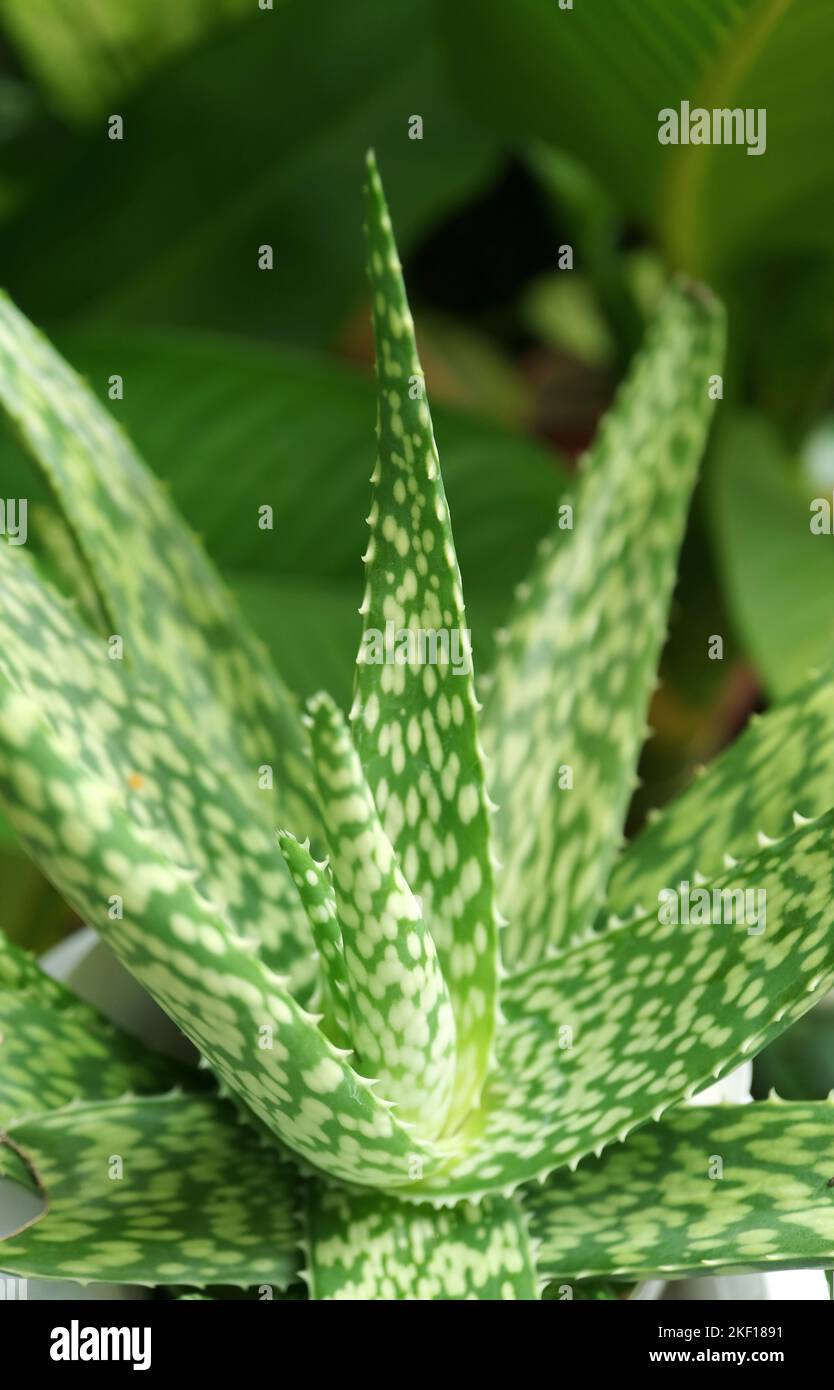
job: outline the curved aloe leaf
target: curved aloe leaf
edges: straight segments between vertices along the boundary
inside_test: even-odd
[[[729,857],[742,860],[755,851],[758,838],[779,839],[803,821],[823,814],[834,802],[834,669],[829,669],[789,699],[761,716],[755,715],[739,738],[718,758],[629,845],[614,865],[607,893],[607,910],[617,916],[634,910],[639,903],[651,904],[663,888],[676,888],[681,881],[695,882],[718,875]]]
[[[834,1104],[757,1102],[751,1105],[677,1109],[659,1124],[645,1127],[599,1160],[584,1161],[575,1173],[554,1175],[542,1189],[530,1189],[526,1195],[533,1233],[541,1243],[538,1254],[540,1272],[549,1279],[681,1277],[711,1273],[735,1273],[759,1269],[826,1267],[834,1258],[834,1190],[828,1184],[834,1168]]]
[[[709,377],[722,369],[724,320],[718,303],[698,288],[671,289],[584,466],[572,514],[563,513],[555,530],[518,601],[496,665],[483,716],[483,737],[490,756],[491,791],[498,803],[498,849],[505,867],[499,883],[501,904],[511,921],[502,943],[507,961],[526,966],[591,922],[601,902],[610,866],[617,850],[632,789],[675,576],[676,557],[711,414]]]
[[[273,673],[263,648],[250,634],[201,547],[170,504],[161,487],[96,397],[4,294],[0,296],[0,402],[55,493],[92,578],[113,635],[122,640],[125,663],[144,679],[170,686],[189,708],[189,721],[208,742],[225,750],[239,747],[254,772],[262,764],[277,766],[279,790],[289,810],[310,805],[301,731],[293,702]]]
[[[490,809],[477,730],[477,706],[462,589],[423,376],[388,212],[372,157],[366,184],[366,225],[378,377],[378,450],[366,561],[367,585],[362,605],[363,637],[357,664],[356,698],[351,714],[356,745],[386,833],[394,846],[411,889],[421,899],[448,985],[457,1024],[457,1062],[452,1117],[461,1116],[479,1097],[488,1067],[497,1007],[498,948],[489,821]]]
[[[313,975],[307,925],[272,834],[270,793],[259,790],[255,770],[247,772],[222,745],[213,745],[211,759],[191,731],[189,705],[161,682],[145,683],[122,661],[108,659],[108,647],[82,626],[72,605],[44,583],[24,553],[1,546],[0,561],[4,598],[0,619],[0,671],[22,694],[28,694],[58,719],[92,768],[105,777],[138,827],[155,831],[159,843],[176,863],[191,872],[202,893],[242,920],[268,966],[290,973],[294,988],[303,993]],[[19,813],[42,810],[44,794],[36,770],[27,772],[18,745]],[[65,849],[82,854],[94,831],[87,816],[73,820],[64,807]]]
[[[150,1284],[273,1284],[282,1288],[292,1281],[298,1265],[298,1235],[294,1218],[296,1173],[276,1149],[266,1146],[258,1133],[238,1121],[232,1108],[223,1102],[174,1094],[71,1106],[9,1125],[6,1139],[29,1163],[49,1203],[46,1214],[23,1231],[0,1243],[0,1261],[5,1269],[22,1276]]]
[[[77,1100],[115,1098],[126,1091],[153,1092],[176,1081],[202,1087],[203,1081],[196,1072],[145,1048],[40,970],[33,960],[0,936],[0,1126],[26,1115]]]
[[[475,1206],[464,1202],[450,1211],[438,1212],[429,1207],[410,1206],[382,1196],[348,1193],[318,1184],[309,1191],[306,1205],[308,1258],[307,1282],[312,1299],[375,1300],[531,1300],[539,1297],[539,1283],[525,1216],[517,1202],[497,1197]]]
[[[416,1190],[446,1200],[514,1186],[603,1149],[747,1059],[821,999],[834,982],[834,811],[714,880],[709,889],[766,893],[766,923],[721,923],[722,904],[703,925],[661,923],[655,915],[571,949],[506,981],[501,997],[508,1024],[499,1036],[498,1069],[485,1096],[482,1123],[471,1127],[468,1150]]]

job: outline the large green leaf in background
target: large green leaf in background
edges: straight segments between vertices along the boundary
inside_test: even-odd
[[[830,101],[830,51],[834,36],[834,11],[827,0],[659,0],[585,2],[566,12],[548,0],[520,0],[510,8],[498,0],[452,0],[442,9],[458,82],[480,112],[514,134],[540,136],[573,152],[599,171],[632,213],[655,223],[676,262],[700,274],[731,261],[754,241],[759,252],[797,245],[826,246],[834,226],[834,187],[828,173],[834,133],[834,109]],[[661,146],[658,140],[658,111],[687,99],[694,106],[767,108],[767,145],[765,155],[750,157],[738,146],[693,145]]]
[[[70,118],[89,119],[106,108],[107,101],[118,97],[171,56],[209,32],[251,12],[258,0],[159,0],[84,0],[83,5],[68,5],[65,0],[41,0],[34,6],[30,0],[1,0],[0,24],[48,95],[51,104]]]
[[[7,287],[34,318],[76,315],[234,327],[311,344],[329,338],[363,291],[360,182],[364,150],[374,144],[389,174],[389,195],[405,249],[438,217],[472,193],[494,166],[494,142],[447,95],[428,0],[393,7],[364,0],[346,6],[334,0],[291,0],[227,30],[154,77],[118,108],[124,119],[124,140],[108,140],[104,117],[44,170],[42,189],[0,238],[0,256]],[[275,270],[258,270],[258,246],[267,243],[274,247]],[[408,120],[415,113],[424,119],[423,140],[409,139]]]
[[[457,87],[481,119],[521,145],[533,136],[584,162],[628,216],[654,231],[671,264],[704,278],[728,300],[733,337],[731,359],[782,422],[794,428],[818,402],[821,382],[830,381],[834,344],[831,286],[834,203],[831,150],[834,145],[834,106],[830,99],[830,55],[834,39],[834,7],[826,0],[586,0],[565,11],[552,0],[448,0],[437,12],[447,38]],[[750,157],[740,145],[659,145],[658,111],[685,101],[708,108],[766,109],[766,153]],[[582,244],[576,265],[587,270],[594,249]],[[785,397],[784,375],[791,379],[790,398]]]
[[[357,612],[373,457],[374,387],[371,378],[320,357],[247,343],[237,339],[170,331],[101,329],[61,333],[60,343],[163,479],[170,482],[176,507],[202,537],[262,637],[267,641],[288,687],[305,697],[324,687],[347,706],[361,625]],[[467,609],[479,671],[490,665],[493,628],[506,612],[514,586],[526,572],[537,541],[548,531],[564,489],[565,475],[552,453],[492,424],[485,425],[455,410],[436,408],[434,416],[461,563],[467,578]],[[30,477],[5,441],[0,440],[0,476],[7,496],[26,495]],[[114,372],[124,377],[124,400],[107,403],[107,382]],[[272,505],[274,530],[260,530],[258,508]]]
[[[829,665],[834,647],[834,536],[810,532],[810,500],[818,495],[832,502],[831,486],[813,488],[800,480],[775,432],[759,417],[737,414],[725,419],[716,437],[711,466],[711,500],[718,561],[739,631],[770,693],[779,698],[803,683],[812,669]]]

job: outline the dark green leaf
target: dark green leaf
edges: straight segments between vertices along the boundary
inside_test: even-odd
[[[362,293],[361,175],[364,150],[374,143],[392,169],[390,194],[403,244],[411,245],[434,220],[480,185],[493,163],[493,142],[459,111],[447,92],[431,19],[430,0],[392,7],[373,0],[285,0],[270,13],[258,11],[253,1],[249,20],[216,37],[161,73],[120,106],[125,139],[110,141],[104,118],[69,150],[63,150],[42,190],[0,238],[7,287],[33,317],[88,316],[230,327],[312,344],[329,338]],[[409,140],[408,121],[413,113],[424,119],[424,139]],[[258,248],[273,246],[274,271],[258,269]]]

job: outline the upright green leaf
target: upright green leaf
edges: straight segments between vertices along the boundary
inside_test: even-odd
[[[483,716],[484,741],[491,758],[490,785],[498,804],[498,849],[505,868],[499,883],[501,904],[511,922],[502,942],[508,961],[528,965],[591,922],[600,903],[629,804],[675,576],[676,557],[712,409],[709,378],[722,369],[724,329],[721,309],[705,291],[681,286],[670,291],[584,466],[572,512],[564,510],[519,600],[496,666]]]
[[[436,1135],[446,1121],[455,1075],[455,1018],[433,938],[382,826],[345,720],[330,700],[323,695],[310,703],[310,730],[321,815],[331,856],[336,901],[342,934],[351,1037],[360,1068],[373,1074],[386,1098],[396,1103],[399,1117],[425,1135]]]
[[[343,1047],[349,1040],[348,1001],[348,986],[341,928],[338,920],[336,896],[326,862],[316,862],[310,853],[308,840],[301,844],[286,830],[278,829],[279,846],[305,909],[317,950],[319,1006],[323,1015],[323,1029],[333,1041]]]
[[[362,605],[363,637],[357,664],[356,698],[352,711],[356,744],[386,832],[395,848],[408,883],[421,900],[449,987],[457,1028],[457,1064],[452,1120],[477,1104],[488,1067],[497,1006],[498,947],[490,832],[490,808],[478,735],[471,648],[446,499],[409,309],[381,183],[371,156],[366,187],[366,221],[378,378],[378,450],[366,561],[367,585]]]
[[[351,1193],[317,1184],[308,1188],[306,1208],[308,1256],[307,1283],[313,1299],[454,1301],[468,1299],[491,1300],[537,1299],[539,1283],[525,1216],[515,1201],[499,1198],[486,1199],[477,1206],[465,1202],[446,1212],[423,1206],[410,1206],[382,1196]]]
[[[11,1272],[22,1276],[146,1284],[268,1284],[286,1288],[296,1274],[298,1256],[294,1206],[296,1176],[291,1165],[254,1130],[241,1123],[226,1102],[172,1095],[71,1106],[9,1125],[6,1136],[26,1158],[48,1198],[48,1212],[22,1232],[0,1243],[0,1264]],[[0,1165],[4,1152],[0,1135]]]
[[[830,1103],[766,1103],[677,1109],[657,1125],[647,1125],[601,1159],[584,1161],[575,1173],[553,1175],[542,1189],[531,1187],[525,1195],[542,1274],[550,1279],[682,1277],[711,1273],[738,1273],[754,1269],[822,1268],[834,1258],[834,1190],[827,1184],[834,1167],[834,1104]]]

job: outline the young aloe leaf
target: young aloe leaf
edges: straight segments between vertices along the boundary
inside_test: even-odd
[[[572,513],[565,510],[520,596],[497,663],[483,715],[483,740],[490,756],[490,788],[498,803],[498,849],[505,868],[499,884],[502,905],[511,921],[502,943],[506,960],[526,966],[594,920],[619,843],[645,730],[646,709],[655,678],[689,499],[711,416],[710,377],[722,369],[724,319],[718,304],[701,288],[675,287],[670,291],[585,464]]]
[[[319,973],[319,1007],[323,1015],[322,1028],[338,1046],[347,1046],[349,1039],[349,1019],[348,986],[341,929],[338,919],[335,891],[325,862],[316,862],[309,850],[309,841],[302,844],[286,830],[278,829],[278,843],[306,912],[318,953]]]
[[[203,1080],[196,1071],[150,1051],[115,1027],[94,1009],[69,994],[31,963],[31,967],[0,938],[0,1127],[22,1116],[77,1100],[115,1098],[129,1091],[152,1093],[175,1082],[203,1088]]]
[[[471,1126],[468,1151],[407,1195],[450,1199],[513,1186],[606,1147],[752,1056],[822,998],[834,981],[834,871],[832,853],[834,811],[724,874],[707,886],[709,892],[753,894],[752,902],[730,920],[727,900],[710,897],[707,916],[699,922],[696,906],[678,915],[695,921],[658,921],[658,913],[575,947],[504,982],[501,1005],[508,1022],[499,1035],[498,1069],[485,1096],[482,1124]]]
[[[92,769],[103,775],[138,827],[154,831],[171,860],[192,873],[201,893],[243,922],[267,965],[291,976],[293,987],[303,994],[313,976],[308,926],[274,841],[269,793],[259,791],[254,770],[246,771],[223,744],[213,745],[210,758],[190,730],[190,707],[177,695],[157,683],[148,686],[125,662],[108,659],[107,646],[82,626],[72,605],[44,582],[23,551],[0,546],[0,564],[4,597],[0,618],[0,670],[19,692],[42,704]],[[68,853],[83,852],[96,832],[88,817],[57,806],[52,808]],[[35,768],[26,769],[22,741],[16,760],[21,814],[42,809],[44,793]],[[118,896],[122,888],[115,880],[111,891]]]
[[[445,1212],[406,1204],[380,1195],[350,1193],[315,1183],[307,1192],[308,1287],[313,1299],[374,1300],[533,1300],[539,1297],[539,1283],[525,1216],[517,1202],[499,1197],[485,1200],[477,1206],[463,1203]]]
[[[397,1103],[397,1115],[427,1135],[439,1133],[448,1112],[455,1072],[455,1019],[434,942],[381,823],[346,722],[329,697],[319,696],[309,703],[310,732],[321,817],[330,850],[339,920],[342,930],[351,1037],[362,1069],[371,1071],[386,1098]]]
[[[652,905],[663,888],[676,888],[681,881],[695,882],[718,875],[729,856],[740,861],[755,851],[757,835],[778,840],[804,819],[812,819],[827,811],[834,799],[834,669],[830,668],[789,699],[761,716],[755,715],[739,738],[719,757],[628,846],[614,866],[608,887],[606,908],[610,913],[621,915],[634,910],[637,904]]]
[[[27,1159],[49,1200],[46,1215],[0,1244],[2,1268],[21,1276],[149,1284],[273,1284],[284,1288],[296,1274],[298,1255],[294,1210],[296,1173],[276,1149],[266,1147],[258,1133],[238,1120],[232,1108],[222,1101],[173,1094],[71,1106],[9,1125],[6,1138]]]
[[[477,730],[477,706],[462,589],[423,376],[388,212],[373,158],[369,157],[365,207],[378,379],[378,447],[366,564],[367,586],[362,606],[363,636],[357,663],[356,699],[351,714],[356,745],[385,829],[432,931],[453,1004],[457,1026],[457,1062],[452,1120],[477,1104],[489,1064],[497,1007],[498,948],[490,833],[490,809]]]
[[[54,492],[93,579],[113,637],[121,640],[124,662],[147,681],[171,687],[187,705],[190,725],[199,730],[207,747],[240,748],[253,773],[264,763],[274,767],[287,815],[310,805],[302,735],[292,701],[273,673],[262,647],[249,633],[198,542],[172,508],[163,491],[105,409],[56,352],[4,295],[0,295],[0,402]]]
[[[749,1270],[825,1266],[834,1258],[834,1190],[827,1186],[834,1166],[834,1102],[762,1104],[677,1109],[659,1124],[646,1126],[599,1160],[584,1161],[574,1174],[556,1174],[540,1189],[530,1188],[525,1199],[535,1237],[542,1242],[538,1254],[539,1269],[548,1279],[682,1277]]]

